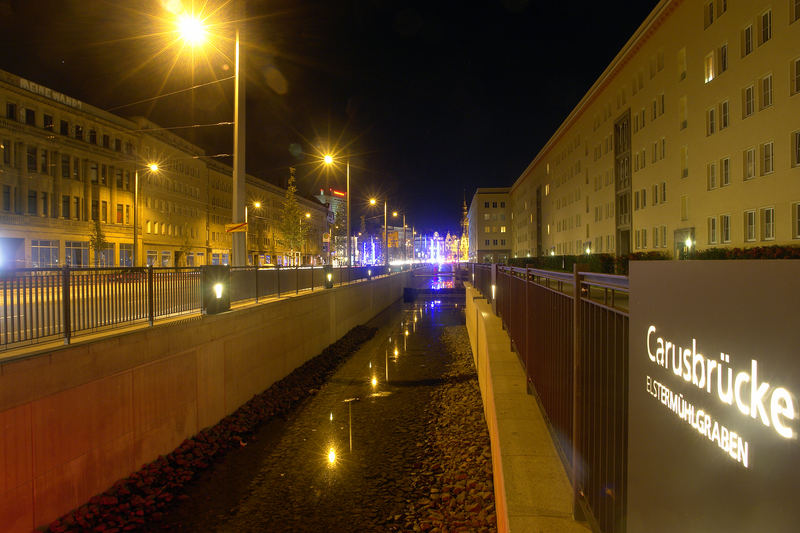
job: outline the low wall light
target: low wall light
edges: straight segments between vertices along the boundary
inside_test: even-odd
[[[213,287],[216,298],[219,299],[222,297],[223,289],[223,284],[221,283],[216,283]]]

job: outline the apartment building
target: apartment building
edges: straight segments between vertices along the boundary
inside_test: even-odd
[[[689,248],[742,247],[776,244],[800,244],[800,2],[793,0],[737,2],[662,0],[646,19],[510,189],[510,200],[514,234],[512,252],[514,256],[603,252],[621,254],[640,251],[664,251],[677,258]]]
[[[90,266],[132,266],[136,241],[138,263],[161,266],[227,264],[230,259],[231,239],[224,226],[232,220],[232,169],[204,155],[203,150],[144,118],[124,119],[39,84],[0,70],[0,267]],[[298,198],[312,226],[310,239],[300,256],[288,257],[275,230],[285,191],[253,176],[247,176],[247,203],[262,205],[254,215],[262,218],[248,234],[250,262],[281,263],[312,262],[320,256],[321,236],[327,226],[327,207],[312,199]],[[97,220],[108,247],[95,250],[90,247],[90,236],[94,233]],[[139,225],[137,238],[133,238],[135,219]],[[138,182],[138,202],[135,194]]]
[[[467,214],[468,224],[469,260],[482,263],[506,262],[510,256],[512,248],[510,205],[510,188],[477,188],[473,197]]]

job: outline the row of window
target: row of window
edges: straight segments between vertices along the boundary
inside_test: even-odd
[[[488,226],[488,225],[484,227],[484,233],[506,233],[507,229],[507,227],[503,225],[501,226]]]
[[[492,201],[491,203],[491,207],[494,208],[498,208],[498,202],[496,201]],[[489,208],[490,206],[490,202],[485,200],[484,204],[484,208]],[[499,203],[499,207],[501,208],[505,208],[505,201],[500,201]]]
[[[653,226],[652,231],[651,248],[667,248],[667,225],[662,225],[660,226]],[[634,231],[634,249],[648,249],[648,234],[649,230],[647,228],[643,228]]]
[[[492,245],[497,246],[499,242],[500,247],[501,246],[505,246],[506,244],[506,239],[485,239],[484,243],[487,247],[488,246]]]
[[[768,241],[775,239],[775,207],[766,207],[758,210],[746,210],[743,214],[743,237],[745,242],[753,242],[757,240]],[[707,245],[724,244],[732,242],[732,219],[730,214],[724,214],[707,218]],[[800,203],[792,205],[792,238],[800,238]]]
[[[112,138],[107,134],[98,135],[97,129],[90,128],[85,136],[83,126],[75,124],[72,128],[67,120],[60,119],[58,132],[63,136],[72,137],[78,140],[85,140],[91,144],[97,145],[99,143],[104,148],[118,152],[124,152],[130,155],[134,153],[133,145],[130,141],[123,142],[121,138]],[[39,127],[54,133],[55,129],[55,122],[53,114],[43,113],[41,123],[37,119],[37,111],[30,108],[22,108],[18,110],[17,104],[13,102],[6,102],[6,119],[22,122],[30,126]]]
[[[652,185],[652,206],[660,205],[667,202],[666,187],[666,180]],[[643,188],[634,192],[634,210],[644,209],[647,205],[647,188]]]

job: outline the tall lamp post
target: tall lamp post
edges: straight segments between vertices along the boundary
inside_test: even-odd
[[[232,223],[241,223],[245,216],[245,197],[246,193],[245,182],[245,97],[244,58],[241,52],[241,24],[236,22],[235,58],[234,125],[233,166]],[[178,17],[177,22],[178,30],[184,41],[191,46],[200,46],[206,41],[207,31],[204,21],[186,13]],[[247,253],[246,232],[235,232],[233,236],[233,252],[232,265],[237,266],[245,266],[247,261]],[[233,0],[237,22],[244,19],[244,0]]]
[[[384,204],[384,241],[383,245],[384,249],[384,265],[388,267],[388,236],[387,213],[387,203],[385,199]],[[372,206],[377,204],[377,198],[371,198],[369,202]]]
[[[134,196],[133,247],[133,266],[136,267],[140,266],[140,259],[138,251],[139,241],[138,235],[139,229],[139,169],[137,166],[134,173]],[[159,169],[158,165],[155,163],[149,163],[147,169],[152,173],[157,173]]]
[[[351,230],[350,223],[350,194],[349,190],[350,178],[350,173],[349,156],[346,159],[346,228],[347,250],[348,281],[350,278],[349,274],[352,261],[351,244],[350,234]],[[324,163],[327,165],[333,164],[334,160],[332,155],[326,154],[323,159]]]

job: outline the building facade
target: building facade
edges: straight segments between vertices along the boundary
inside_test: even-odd
[[[143,265],[166,266],[225,264],[230,260],[231,239],[224,226],[232,220],[232,169],[206,156],[200,148],[142,118],[127,120],[15,75],[0,70],[0,247],[0,267],[120,266]],[[250,261],[290,263],[299,259],[286,257],[273,225],[279,217],[285,191],[253,176],[247,176],[247,204],[261,202],[263,220],[248,232]],[[298,198],[299,203],[310,215],[311,235],[302,259],[304,263],[318,260],[322,234],[327,227],[327,208],[313,200]],[[106,244],[92,247],[92,237],[101,234]],[[134,222],[138,222],[138,232],[134,233]]]
[[[506,262],[510,256],[512,247],[511,222],[510,188],[478,188],[471,201],[468,213],[468,252],[470,261],[484,263]]]
[[[598,252],[620,254],[643,251],[662,251],[678,258],[690,248],[743,247],[777,244],[800,244],[800,44],[800,3],[794,0],[740,2],[661,0],[511,188],[510,198],[513,233],[512,256]]]

